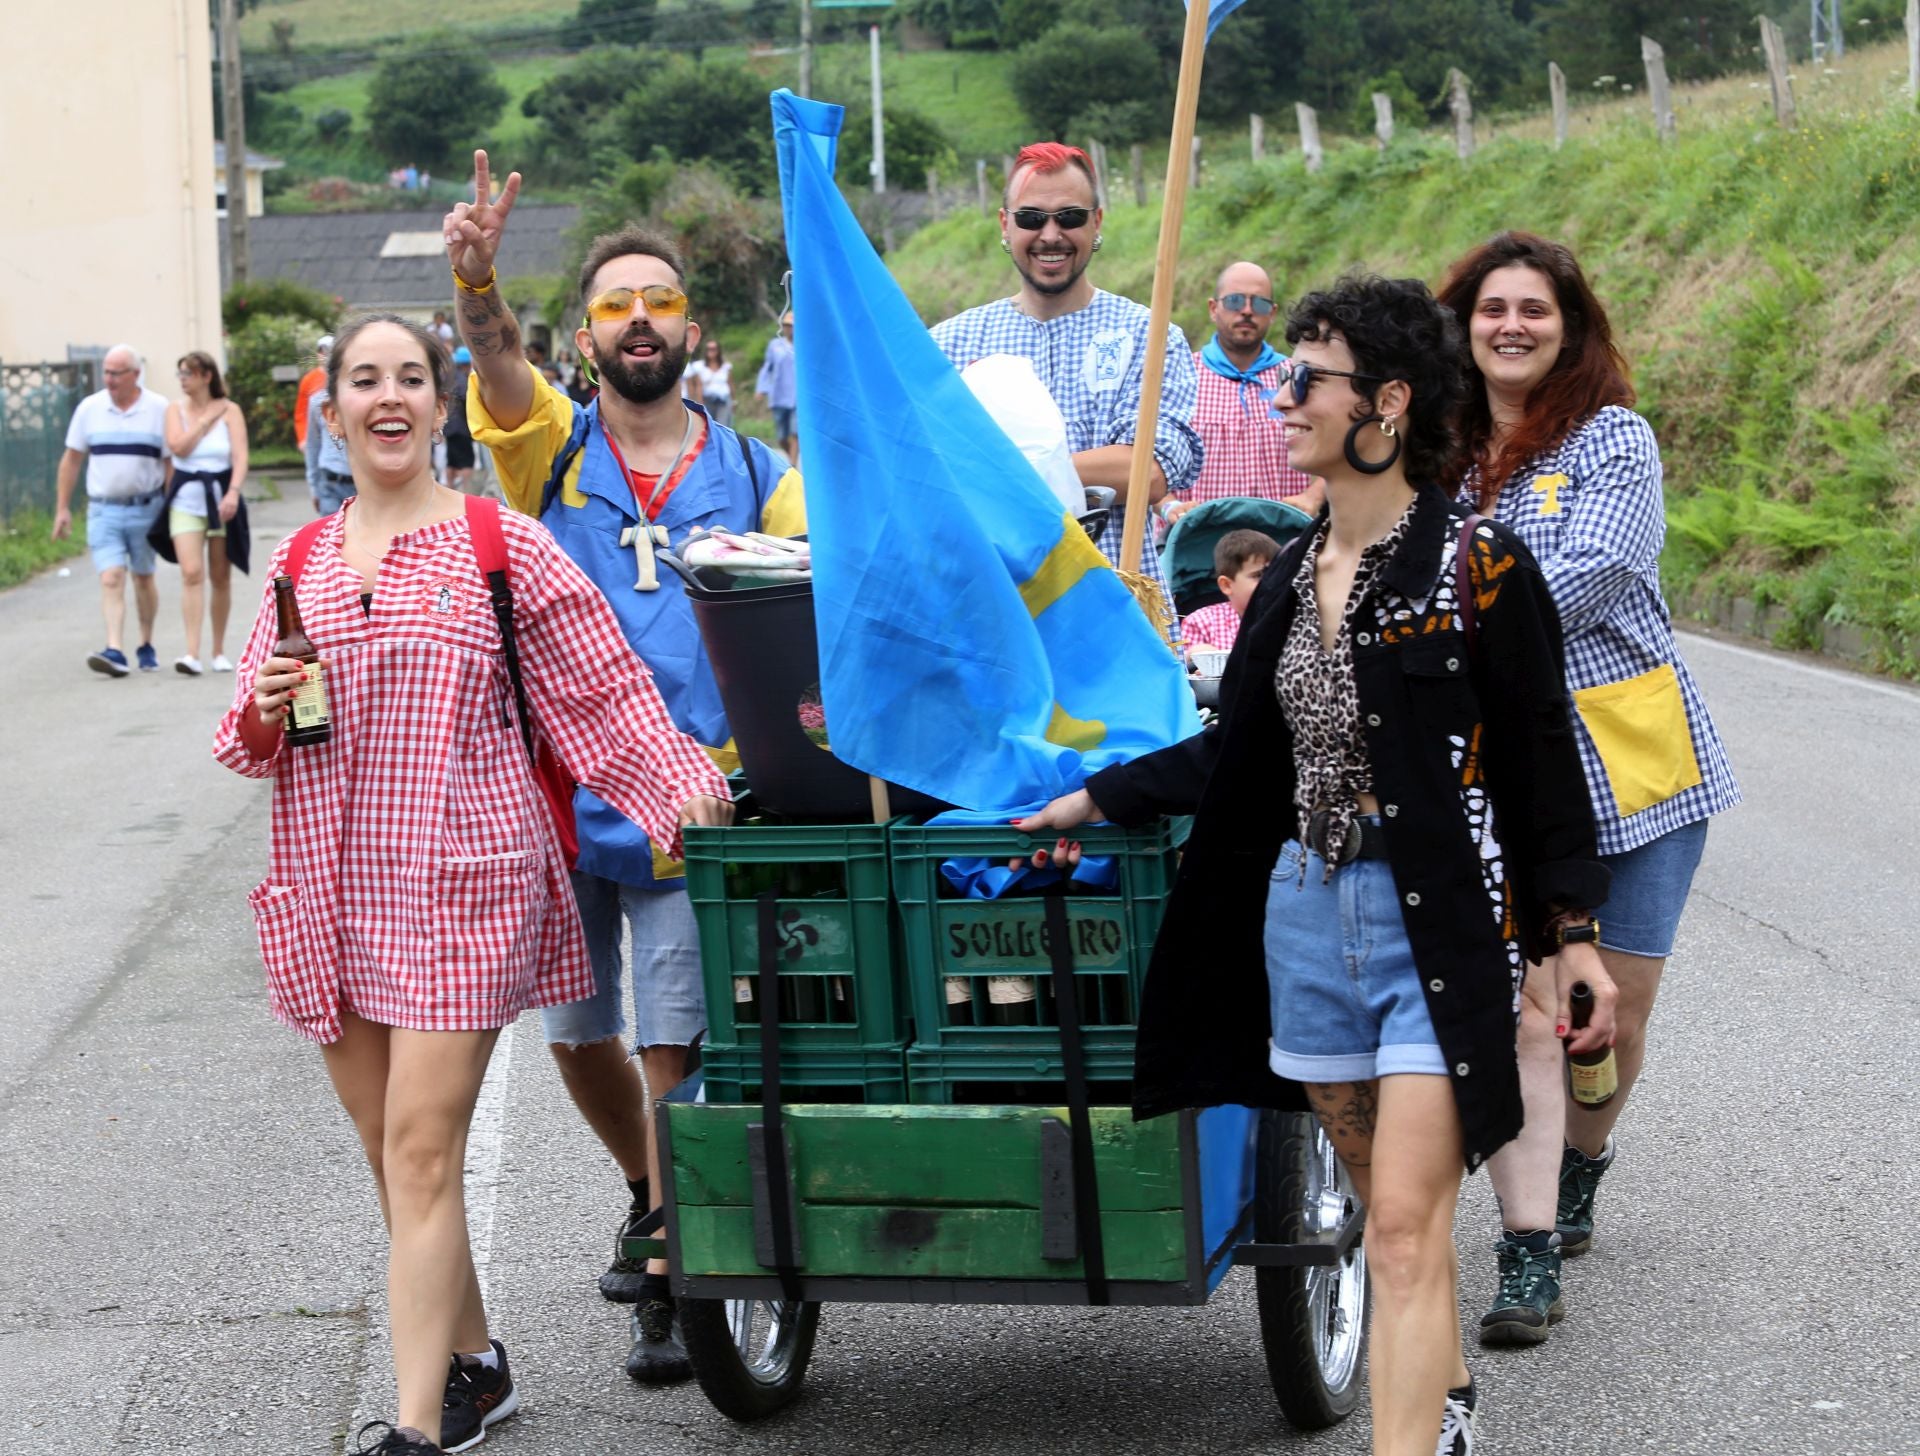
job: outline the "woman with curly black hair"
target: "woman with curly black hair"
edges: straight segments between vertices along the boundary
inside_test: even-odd
[[[1460,1181],[1521,1127],[1514,1024],[1522,970],[1607,894],[1565,696],[1559,622],[1533,557],[1504,527],[1468,518],[1438,487],[1456,461],[1463,344],[1459,326],[1419,281],[1356,277],[1300,300],[1287,322],[1292,357],[1279,393],[1291,466],[1328,481],[1326,509],[1265,573],[1224,674],[1219,722],[1199,737],[1101,773],[1020,826],[1032,829],[1193,811],[1195,824],[1157,943],[1143,1003],[1133,1089],[1138,1116],[1223,1103],[1302,1109],[1318,1114],[1367,1209],[1365,1248],[1374,1289],[1370,1389],[1378,1456],[1471,1452],[1474,1391],[1460,1355],[1452,1220]],[[1564,954],[1587,969],[1601,1005],[1575,1048],[1601,1047],[1611,1033],[1611,988],[1592,945],[1570,944]]]

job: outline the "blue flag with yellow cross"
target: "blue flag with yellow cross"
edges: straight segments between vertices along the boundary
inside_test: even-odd
[[[857,768],[973,811],[1024,811],[1081,786],[1091,772],[1181,740],[1200,728],[1184,670],[1107,561],[945,358],[872,247],[832,179],[843,108],[798,98],[782,88],[771,96],[793,288],[798,401],[826,726],[834,754]]]

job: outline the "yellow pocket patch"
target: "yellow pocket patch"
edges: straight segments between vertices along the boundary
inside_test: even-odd
[[[1569,478],[1564,472],[1536,476],[1531,483],[1531,490],[1542,495],[1538,513],[1544,515],[1557,515],[1561,513],[1560,490],[1568,484]]]
[[[1623,681],[1575,691],[1574,702],[1605,767],[1619,814],[1627,818],[1703,782],[1677,677],[1672,665],[1663,666]]]

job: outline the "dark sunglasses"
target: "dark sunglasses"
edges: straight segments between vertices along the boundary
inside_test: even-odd
[[[1019,208],[1010,215],[1015,225],[1024,231],[1038,231],[1044,228],[1049,220],[1055,221],[1062,230],[1070,231],[1085,226],[1092,214],[1092,210],[1085,207],[1069,207],[1050,212],[1035,208]]]
[[[1384,378],[1346,371],[1342,371],[1295,361],[1282,366],[1279,375],[1279,387],[1290,389],[1294,404],[1304,403],[1317,377],[1343,378],[1359,382],[1380,383],[1387,382]]]
[[[1257,316],[1266,317],[1274,313],[1275,305],[1271,298],[1238,292],[1221,295],[1217,302],[1227,311],[1234,313],[1249,309]]]

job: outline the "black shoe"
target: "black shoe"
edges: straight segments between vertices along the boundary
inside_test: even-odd
[[[1436,1456],[1474,1456],[1474,1430],[1479,1404],[1477,1391],[1471,1378],[1467,1386],[1449,1390],[1445,1404],[1442,1424],[1436,1448]]]
[[[1576,1257],[1584,1254],[1593,1246],[1594,1204],[1600,1180],[1610,1168],[1615,1156],[1613,1141],[1610,1136],[1601,1155],[1591,1159],[1569,1146],[1564,1148],[1560,1175],[1556,1226],[1565,1256]]]
[[[444,1456],[442,1448],[425,1438],[423,1434],[413,1428],[395,1427],[385,1422],[374,1421],[362,1427],[357,1438],[359,1443],[348,1456]],[[368,1444],[370,1437],[379,1432],[384,1432],[376,1444]]]
[[[453,1356],[443,1402],[441,1429],[442,1449],[450,1455],[480,1446],[488,1427],[516,1412],[520,1408],[504,1346],[497,1339],[489,1341],[499,1360],[498,1369],[475,1362],[467,1363]]]
[[[626,1361],[626,1372],[636,1383],[665,1384],[686,1380],[693,1374],[691,1361],[682,1343],[673,1300],[650,1298],[638,1303],[631,1320],[632,1343]]]
[[[598,1288],[603,1298],[613,1302],[633,1304],[641,1300],[641,1284],[646,1271],[646,1260],[627,1257],[624,1251],[626,1239],[637,1236],[633,1231],[651,1210],[646,1205],[651,1201],[644,1194],[636,1197],[624,1217],[616,1238],[615,1256],[608,1270],[599,1277]]]
[[[1499,1285],[1490,1310],[1481,1318],[1479,1336],[1482,1345],[1538,1344],[1547,1341],[1552,1326],[1565,1316],[1561,1287],[1562,1253],[1556,1233],[1531,1237],[1547,1246],[1537,1250],[1514,1238],[1504,1236],[1495,1243],[1499,1270]]]

